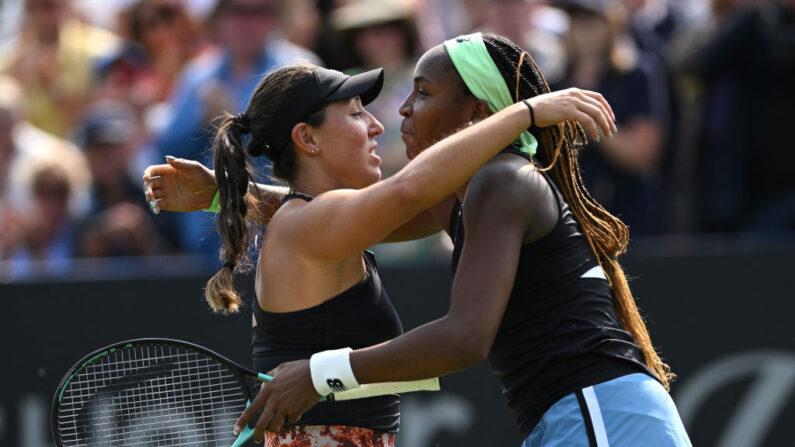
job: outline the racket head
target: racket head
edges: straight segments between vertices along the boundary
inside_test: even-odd
[[[229,446],[236,440],[231,427],[254,395],[244,375],[257,374],[206,348],[184,341],[162,338],[145,338],[118,342],[88,354],[74,365],[63,378],[53,398],[51,413],[51,428],[56,445],[60,447],[85,446],[120,446],[137,444],[149,446],[174,445]]]

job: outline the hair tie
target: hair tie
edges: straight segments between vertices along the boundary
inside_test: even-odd
[[[250,133],[251,129],[249,117],[244,113],[239,113],[232,118],[233,123],[244,133]]]
[[[223,264],[223,268],[229,268],[230,270],[234,270],[235,266],[234,262],[230,261],[228,261]]]

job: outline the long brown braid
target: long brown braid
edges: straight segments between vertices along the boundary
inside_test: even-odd
[[[605,271],[614,296],[614,304],[622,324],[634,337],[644,355],[646,364],[657,376],[667,390],[674,375],[667,364],[663,362],[653,347],[647,328],[640,314],[629,288],[625,273],[616,258],[626,252],[629,236],[628,228],[622,221],[608,212],[589,194],[582,179],[577,158],[577,151],[587,140],[582,127],[573,121],[541,129],[533,129],[533,133],[540,138],[537,156],[560,189],[581,227],[600,264]],[[515,85],[515,101],[539,95],[550,91],[548,84],[530,55],[508,40],[488,33],[483,38],[488,51],[508,85]]]

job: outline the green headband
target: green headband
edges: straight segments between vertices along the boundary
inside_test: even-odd
[[[464,35],[445,41],[444,45],[458,72],[473,95],[487,103],[492,113],[499,111],[514,103],[504,79],[496,65],[491,58],[483,41],[481,33]],[[515,142],[521,151],[530,155],[535,155],[538,143],[536,139],[529,131],[524,131]]]

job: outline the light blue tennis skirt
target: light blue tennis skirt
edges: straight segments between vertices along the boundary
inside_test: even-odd
[[[602,447],[643,446],[647,447],[668,446],[692,446],[672,399],[659,382],[646,374],[635,373],[579,390],[562,398],[546,411],[537,425],[523,443],[521,447]]]

